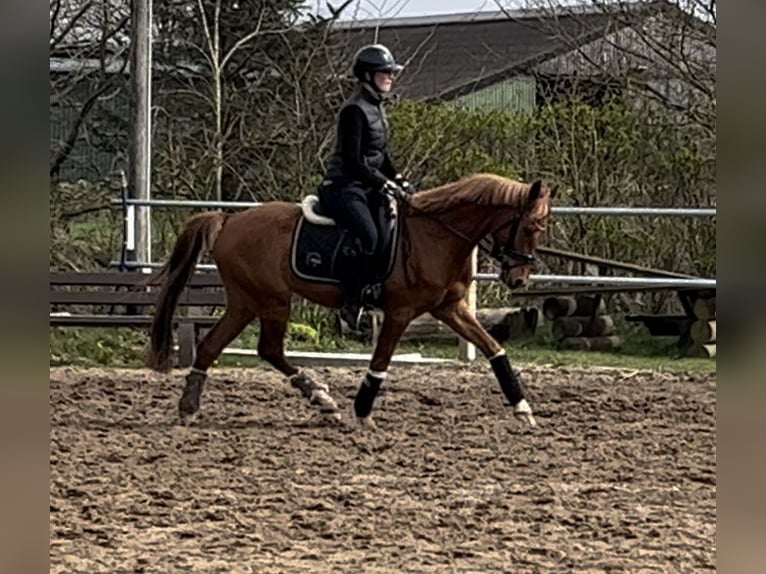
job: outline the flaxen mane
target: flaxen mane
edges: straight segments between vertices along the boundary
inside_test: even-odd
[[[493,174],[479,173],[462,178],[459,180],[413,195],[411,202],[416,211],[431,213],[439,213],[464,204],[508,206],[513,207],[521,207],[525,204],[531,185]]]

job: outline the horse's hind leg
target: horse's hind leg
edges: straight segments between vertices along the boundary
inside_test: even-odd
[[[205,336],[197,346],[195,359],[191,371],[186,377],[186,385],[179,403],[179,414],[182,420],[196,413],[200,407],[201,396],[208,369],[221,353],[226,346],[239,335],[242,331],[254,318],[255,314],[243,305],[234,304],[230,301],[223,316]]]
[[[258,347],[259,356],[288,377],[292,386],[298,388],[304,396],[313,404],[319,406],[322,412],[337,413],[338,409],[337,405],[329,393],[329,388],[326,384],[315,381],[304,371],[298,369],[287,361],[284,352],[284,339],[287,328],[289,313],[289,306],[282,312],[270,312],[268,318],[261,318],[261,332]]]
[[[284,314],[280,313],[275,318],[271,312],[269,318],[262,317],[260,321],[261,326],[258,347],[258,353],[260,358],[266,361],[286,376],[291,377],[300,371],[297,368],[288,362],[284,353],[284,340],[288,324],[289,308]]]

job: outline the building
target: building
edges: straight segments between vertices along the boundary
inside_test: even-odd
[[[608,11],[603,5],[568,6],[560,9],[503,11],[341,22],[336,25],[347,37],[348,56],[362,44],[378,42],[386,44],[407,67],[400,79],[397,91],[404,97],[431,101],[442,100],[469,107],[489,106],[517,110],[531,110],[544,101],[572,95],[574,91],[593,101],[600,101],[608,94],[623,88],[628,80],[653,83],[655,88],[668,93],[701,90],[713,94],[715,71],[715,26],[678,9],[677,5],[661,0],[645,2],[623,3]],[[693,71],[685,70],[679,62],[692,63]],[[700,86],[682,86],[687,79]]]

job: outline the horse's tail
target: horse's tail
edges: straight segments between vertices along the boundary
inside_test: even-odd
[[[163,279],[152,324],[150,330],[150,343],[146,360],[146,367],[164,373],[170,370],[172,341],[172,325],[173,315],[180,295],[193,272],[201,252],[212,247],[222,227],[226,216],[220,211],[199,214],[192,217],[187,221],[169,259],[158,273],[158,277]]]

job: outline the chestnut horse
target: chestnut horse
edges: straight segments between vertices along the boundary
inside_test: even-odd
[[[477,245],[486,248],[501,265],[501,281],[516,289],[528,281],[535,249],[547,223],[556,188],[548,189],[539,181],[527,184],[491,174],[475,174],[433,189],[398,198],[401,233],[393,269],[384,284],[383,322],[367,373],[355,397],[354,410],[361,423],[370,423],[373,405],[398,342],[411,320],[428,312],[478,348],[487,359],[515,415],[530,425],[536,425],[517,373],[512,369],[503,347],[489,335],[469,310],[464,298],[471,282],[471,252]],[[209,211],[189,218],[167,262],[159,273],[163,280],[151,330],[147,366],[162,373],[171,369],[172,321],[178,298],[193,271],[203,248],[210,248],[226,292],[227,304],[224,315],[200,342],[178,407],[182,420],[198,412],[207,371],[226,346],[255,318],[260,319],[259,356],[285,375],[311,403],[340,417],[327,385],[287,362],[284,352],[284,341],[293,293],[322,306],[337,308],[342,304],[342,292],[337,285],[307,282],[291,271],[290,252],[294,228],[302,212],[297,204],[273,201],[232,215]]]

